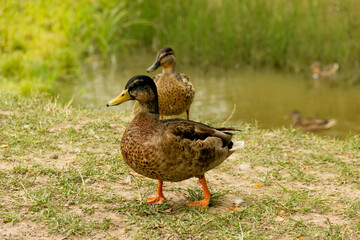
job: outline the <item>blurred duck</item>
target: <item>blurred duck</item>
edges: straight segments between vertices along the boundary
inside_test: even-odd
[[[338,63],[334,63],[321,68],[320,66],[320,62],[319,61],[315,61],[310,67],[312,72],[312,78],[315,79],[324,78],[329,77],[335,74],[339,68],[339,64]]]
[[[204,174],[217,166],[227,159],[234,151],[243,147],[244,141],[232,141],[233,134],[228,131],[236,130],[229,128],[216,128],[205,125],[201,123],[183,119],[171,119],[159,120],[158,96],[154,81],[148,76],[141,75],[135,76],[128,81],[123,92],[116,98],[109,102],[107,106],[114,106],[130,100],[135,100],[139,102],[140,106],[140,111],[133,119],[130,124],[126,129],[121,139],[121,153],[126,163],[136,172],[147,177],[158,180],[158,187],[157,196],[152,198],[145,197],[148,204],[161,203],[165,200],[162,189],[163,181],[177,182],[185,180],[193,177],[197,177],[202,185],[204,193],[204,199],[187,205],[192,206],[205,208],[208,206],[211,195],[205,180]]]
[[[284,118],[291,119],[292,125],[295,128],[297,128],[303,131],[313,131],[329,129],[330,128],[336,124],[336,120],[334,119],[322,119],[306,118],[302,118],[301,114],[297,111],[296,110],[291,113]]]
[[[195,95],[195,90],[193,86],[186,75],[182,73],[176,73],[175,70],[176,60],[174,54],[174,52],[171,48],[167,47],[159,50],[157,54],[155,62],[146,70],[148,73],[157,70],[161,65],[162,69],[162,73],[156,75],[153,79],[156,84],[158,93],[159,103],[160,119],[162,119],[164,114],[167,116],[172,115],[178,115],[186,111],[187,116],[187,120],[189,120],[189,116],[190,106],[192,102]]]

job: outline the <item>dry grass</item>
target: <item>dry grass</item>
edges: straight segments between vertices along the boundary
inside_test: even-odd
[[[251,125],[236,126],[243,130],[236,138],[245,140],[246,147],[206,175],[214,197],[209,209],[199,211],[186,206],[185,201],[201,196],[201,188],[195,178],[179,183],[165,183],[165,195],[169,201],[159,206],[150,206],[133,200],[138,196],[155,194],[156,181],[134,175],[123,161],[119,149],[121,135],[131,118],[112,111],[105,112],[89,109],[74,109],[70,106],[63,106],[42,97],[25,98],[16,95],[0,94],[0,238],[15,239],[110,239],[215,239],[360,239],[360,171],[360,139],[358,135],[342,140],[324,138],[287,129],[261,130]],[[237,208],[231,208],[235,199],[245,200]],[[238,167],[243,163],[249,163],[251,168],[242,170]],[[264,184],[256,189],[252,184]]]

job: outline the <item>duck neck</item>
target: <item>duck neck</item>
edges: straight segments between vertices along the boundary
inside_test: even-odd
[[[140,107],[140,112],[147,113],[155,114],[159,115],[159,113],[158,104],[153,102],[149,102],[145,103],[139,103]]]
[[[175,67],[176,63],[175,60],[170,64],[163,64],[162,67],[162,74],[173,74],[175,71]]]
[[[157,93],[155,93],[154,97],[150,100],[142,102],[139,101],[140,109],[140,111],[138,112],[145,113],[149,113],[154,114],[159,116],[158,98]]]
[[[301,116],[297,116],[294,120],[294,124],[301,124],[302,120],[302,117]]]

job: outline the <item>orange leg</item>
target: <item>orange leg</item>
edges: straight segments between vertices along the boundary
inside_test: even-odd
[[[208,206],[211,196],[211,194],[207,186],[206,181],[204,176],[203,178],[199,179],[199,180],[202,185],[204,193],[204,199],[200,201],[198,201],[194,203],[190,203],[187,205],[194,207],[194,206],[198,207],[202,207],[204,209]]]
[[[189,109],[187,109],[186,112],[187,116],[187,120],[189,120]]]
[[[162,180],[158,180],[158,185],[157,196],[152,198],[148,197],[142,197],[142,198],[140,197],[135,200],[138,200],[147,199],[147,204],[151,204],[156,203],[154,204],[159,204],[164,203],[162,202],[166,199],[163,194],[162,190],[163,182]]]
[[[161,115],[159,116],[160,120],[163,120],[163,115]]]

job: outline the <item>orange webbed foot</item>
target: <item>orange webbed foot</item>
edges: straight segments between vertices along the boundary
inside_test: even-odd
[[[145,199],[147,200],[146,203],[149,204],[162,204],[166,198],[162,195],[158,195],[155,197],[139,197],[135,199],[137,200],[141,200]]]
[[[203,188],[204,195],[204,199],[200,201],[194,202],[196,203],[192,203],[186,204],[189,206],[198,208],[202,208],[204,209],[208,207],[210,201],[211,195],[211,194],[207,186],[206,182],[205,177],[203,177],[199,179],[199,181],[201,184]]]
[[[200,201],[196,201],[195,203],[188,203],[187,205],[191,207],[202,208],[204,209],[208,207],[210,199],[210,198],[208,199],[204,199]]]
[[[159,204],[163,203],[166,198],[165,197],[162,192],[163,181],[162,180],[158,180],[158,185],[157,196],[155,197],[150,198],[148,197],[139,197],[135,200],[141,200],[145,199],[147,200],[146,203],[149,204]]]

